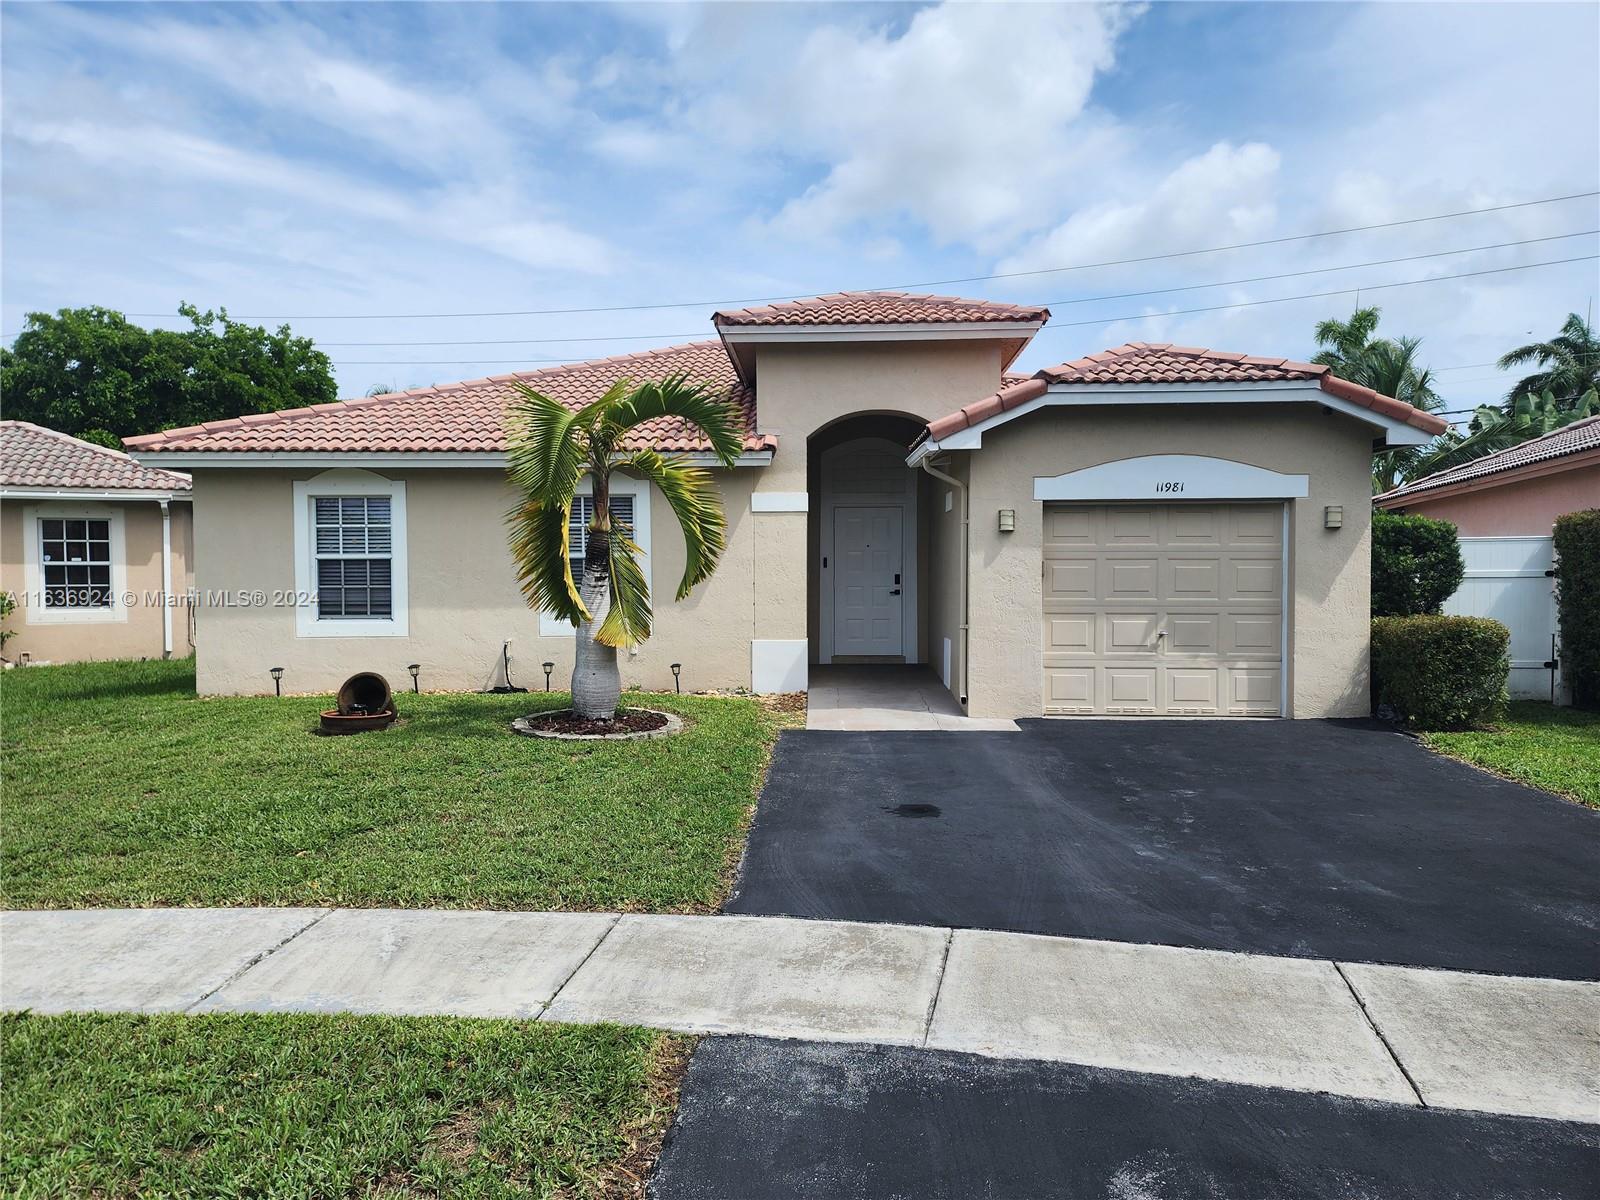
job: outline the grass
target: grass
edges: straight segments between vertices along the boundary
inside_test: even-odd
[[[1434,749],[1507,778],[1565,796],[1587,806],[1600,808],[1600,714],[1533,701],[1512,702],[1507,717],[1490,730],[1458,733],[1435,732],[1422,734],[1424,742]]]
[[[688,731],[670,738],[606,744],[530,739],[510,732],[509,721],[531,710],[562,707],[565,694],[400,696],[401,723],[386,731],[326,739],[312,733],[327,698],[195,698],[193,661],[80,664],[9,671],[0,680],[5,780],[0,822],[0,903],[8,907],[203,905],[315,905],[681,911],[714,909],[726,890],[779,718],[749,699],[651,695],[640,699],[688,717]]]
[[[0,1193],[10,1197],[310,1197],[454,1198],[639,1196],[675,1103],[677,1079],[689,1042],[639,1029],[439,1018],[302,1015],[137,1016],[107,1015],[37,1016],[0,1016],[0,1057],[7,1094],[0,1125]]]

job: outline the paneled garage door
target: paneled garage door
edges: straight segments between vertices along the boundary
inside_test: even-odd
[[[1277,715],[1280,711],[1283,663],[1283,505],[1276,503],[1121,505],[1046,504],[1044,516],[1044,712],[1050,714],[1177,715]]]

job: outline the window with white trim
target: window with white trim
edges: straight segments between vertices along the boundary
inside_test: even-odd
[[[350,619],[391,618],[393,614],[392,568],[392,508],[389,496],[317,496],[313,500],[318,619]]]
[[[296,636],[309,638],[408,637],[406,484],[362,469],[333,469],[294,484],[295,606]]]
[[[61,517],[38,518],[39,556],[44,607],[59,609],[110,609],[114,602],[111,544],[111,523],[109,519]]]

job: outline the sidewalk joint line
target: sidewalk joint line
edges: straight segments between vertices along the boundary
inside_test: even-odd
[[[955,928],[947,928],[934,992],[927,1011],[921,1045],[926,1049],[931,1033],[931,1029],[948,967],[948,962],[955,932]]]
[[[1332,964],[1357,1004],[1364,1018],[1415,1095],[1419,1106],[1426,1109],[1430,1107],[1424,1097],[1418,1085],[1395,1049],[1379,1026],[1356,987],[1346,974],[1341,963],[1333,960]]]
[[[191,1013],[194,1009],[241,978],[260,963],[336,912],[338,908],[328,908],[310,921],[297,929],[277,943],[252,958],[239,969],[229,976],[216,987],[207,992],[182,1010],[186,1014]]]
[[[561,981],[533,1019],[542,1020],[566,986],[587,963],[610,936],[624,914],[620,913],[614,915],[611,921],[592,947]]]

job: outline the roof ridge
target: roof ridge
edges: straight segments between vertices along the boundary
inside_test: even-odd
[[[517,381],[589,367],[641,359],[674,351],[704,348],[722,349],[721,341],[705,339],[590,359],[557,364],[531,370],[424,386],[370,396],[345,398],[320,404],[241,416],[122,439],[127,446],[146,447],[198,433],[236,429],[250,426],[286,424],[332,411],[358,409],[457,392],[498,383]]]

